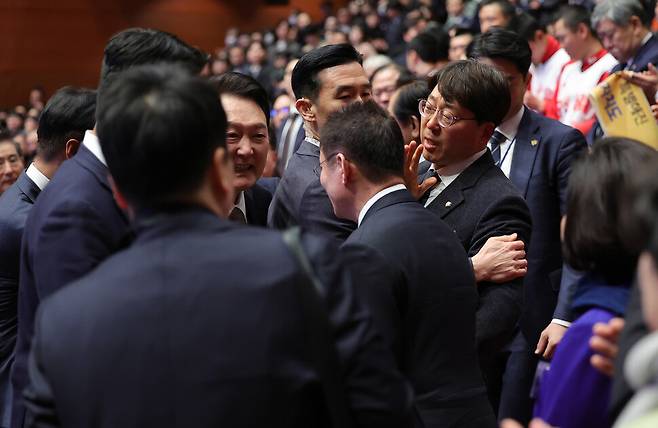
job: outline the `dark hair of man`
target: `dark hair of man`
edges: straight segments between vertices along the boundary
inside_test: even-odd
[[[499,6],[503,15],[508,19],[508,23],[506,28],[515,31],[518,23],[516,9],[514,5],[510,2],[506,0],[484,0],[480,3],[478,11],[484,7],[484,6],[495,5]]]
[[[269,125],[271,108],[268,95],[266,91],[258,81],[251,77],[240,73],[232,72],[227,72],[221,75],[212,77],[210,80],[212,84],[216,89],[220,95],[224,94],[231,95],[252,101],[258,105],[265,115],[266,121]]]
[[[112,176],[118,187],[130,203],[138,207],[155,207],[181,201],[199,188],[211,164],[215,150],[225,145],[227,123],[225,114],[216,91],[210,83],[198,77],[190,75],[186,69],[173,65],[147,65],[129,69],[102,85],[99,91],[97,114],[97,132]]]
[[[426,99],[429,95],[431,91],[428,87],[427,82],[423,81],[415,81],[399,88],[399,90],[393,106],[393,112],[397,120],[408,125],[412,117],[416,117],[420,122],[421,118],[418,106],[420,99]]]
[[[37,149],[38,156],[46,162],[50,162],[65,151],[67,140],[75,139],[81,142],[86,131],[95,128],[96,91],[84,88],[77,88],[68,86],[60,89],[50,98],[39,117],[39,123],[37,131],[38,138]]]
[[[463,35],[469,35],[473,36],[475,35],[474,31],[470,28],[460,27],[456,27],[455,31],[454,32],[454,36],[452,37],[455,37]]]
[[[364,103],[353,103],[344,109],[329,116],[321,134],[321,150],[327,156],[340,152],[344,154],[346,158],[357,165],[364,176],[373,183],[379,183],[391,177],[402,177],[403,173],[404,153],[404,145],[402,133],[395,119],[371,100]]]
[[[509,85],[506,78],[492,66],[482,64],[472,60],[460,60],[449,64],[429,79],[429,89],[438,86],[438,91],[446,102],[455,102],[472,112],[479,123],[490,122],[497,126],[501,123],[509,109],[510,103]]]
[[[637,253],[628,251],[623,245],[624,241],[619,228],[620,223],[619,219],[624,198],[633,174],[651,159],[655,160],[658,153],[650,147],[636,141],[623,138],[605,138],[595,143],[590,152],[584,152],[573,165],[567,191],[567,221],[564,234],[563,253],[565,261],[575,269],[601,275],[608,282],[612,284],[630,281],[635,271]]]
[[[11,133],[8,130],[0,128],[0,143],[7,141],[13,142],[13,138]]]
[[[527,13],[523,13],[518,17],[517,33],[525,40],[529,42],[534,41],[537,30],[546,33],[546,28],[536,18],[531,15]]]
[[[15,150],[19,157],[23,156],[21,145],[17,142],[13,140],[11,134],[7,133],[3,131],[3,132],[0,133],[0,144],[8,144],[12,145],[15,149]]]
[[[187,69],[193,74],[198,74],[207,63],[207,55],[201,51],[187,44],[174,35],[169,33],[157,30],[140,28],[130,28],[122,31],[112,36],[105,47],[101,73],[101,83],[113,74],[133,66],[162,62],[169,63],[175,63]]]
[[[373,82],[376,75],[388,69],[392,68],[398,71],[399,75],[396,81],[396,87],[406,84],[414,80],[414,76],[407,68],[395,63],[389,63],[381,66],[375,69],[370,78],[370,81]]]
[[[321,83],[317,77],[320,72],[325,69],[354,62],[362,65],[362,57],[351,44],[344,44],[328,45],[312,50],[301,57],[295,66],[292,73],[291,80],[291,85],[296,99],[307,98],[314,101],[320,91]]]
[[[530,48],[528,42],[517,34],[513,32],[499,28],[493,28],[485,33],[478,35],[470,45],[468,49],[468,57],[474,59],[484,58],[505,60],[513,64],[522,75],[527,75],[531,62],[532,53]]]
[[[580,24],[584,25],[594,37],[597,37],[596,32],[592,29],[590,12],[585,7],[578,5],[565,5],[558,10],[555,21],[562,20],[564,24],[564,26],[572,32],[576,32]]]
[[[442,31],[426,31],[419,34],[408,44],[407,49],[416,52],[422,61],[429,63],[435,63],[442,60],[448,60],[450,38],[445,31],[441,30]]]

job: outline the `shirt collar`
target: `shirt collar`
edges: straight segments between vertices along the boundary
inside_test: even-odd
[[[593,56],[583,59],[581,63],[581,71],[583,72],[585,71],[594,64],[600,59],[608,53],[608,52],[603,48],[593,55]]]
[[[511,117],[507,120],[499,125],[496,129],[504,135],[509,141],[513,141],[515,137],[518,130],[519,125],[524,113],[525,108],[522,106],[515,115]]]
[[[543,58],[541,60],[542,65],[547,62],[561,47],[558,41],[551,35],[547,35],[547,45],[544,54]]]
[[[38,169],[32,162],[25,173],[37,186],[42,192],[48,184],[50,179],[46,176],[40,171]]]
[[[103,165],[107,167],[107,163],[103,154],[99,140],[96,134],[91,130],[86,130],[84,138],[82,144],[90,150],[94,155]]]
[[[393,192],[400,190],[406,189],[405,184],[395,184],[397,185],[390,186],[380,191],[371,197],[364,205],[359,214],[358,219],[357,227],[360,226],[366,214],[371,207],[379,200],[385,196]]]
[[[319,148],[320,146],[320,141],[308,135],[305,137],[305,141],[309,142],[310,143]]]
[[[238,208],[242,212],[246,219],[246,205],[244,191],[240,191],[237,202],[238,203],[234,205],[234,208]]]
[[[474,162],[482,156],[488,149],[486,146],[484,149],[479,152],[475,153],[473,156],[455,164],[446,166],[442,168],[436,168],[433,164],[432,168],[436,170],[440,177],[442,182],[447,186],[450,183],[446,183],[446,181],[452,182],[461,172],[467,168]]]
[[[626,64],[627,64],[627,67],[630,67],[634,62],[637,55],[637,54],[644,45],[648,42],[652,35],[652,31],[648,31],[647,33],[642,40],[641,44],[640,45],[637,50],[636,55],[628,60]]]

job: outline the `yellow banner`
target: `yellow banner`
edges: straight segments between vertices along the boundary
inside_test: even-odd
[[[590,95],[591,102],[595,108],[597,118],[606,136],[624,137],[642,142],[658,150],[658,124],[653,116],[648,102],[641,88],[621,77],[620,73],[614,73],[595,88]]]

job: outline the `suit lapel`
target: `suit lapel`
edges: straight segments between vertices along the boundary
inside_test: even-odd
[[[107,167],[101,163],[91,151],[85,146],[82,143],[77,153],[72,160],[77,162],[84,168],[91,172],[106,189],[111,192],[108,176],[109,176],[109,171]]]
[[[406,189],[400,189],[402,190],[397,190],[384,196],[375,202],[366,213],[361,223],[368,221],[366,220],[373,215],[378,211],[387,207],[395,204],[412,202],[417,203]]]
[[[527,194],[528,187],[535,160],[541,144],[541,137],[539,126],[536,125],[532,119],[532,112],[526,108],[518,129],[517,131],[512,163],[510,173],[510,179],[525,198]]]
[[[656,37],[652,35],[646,43],[642,45],[633,59],[633,61],[629,69],[632,71],[643,71],[647,69],[648,63],[651,58],[645,58],[645,56],[653,50],[657,41]]]
[[[254,210],[255,212],[254,204],[254,200],[251,189],[248,189],[244,191],[245,202],[246,218],[248,224],[253,225],[257,223],[256,219],[254,217]]]
[[[493,159],[490,151],[487,149],[485,153],[468,167],[429,204],[427,208],[438,214],[442,219],[458,207],[464,202],[464,190],[474,186],[481,176],[491,167],[495,167]]]

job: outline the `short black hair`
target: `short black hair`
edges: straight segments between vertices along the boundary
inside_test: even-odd
[[[97,113],[97,129],[102,149],[110,171],[118,187],[130,203],[138,207],[156,207],[178,201],[199,188],[211,164],[214,151],[219,147],[226,147],[226,117],[217,93],[211,84],[199,77],[191,75],[187,70],[175,65],[147,65],[135,67],[118,75],[101,86],[99,91]]]
[[[362,57],[351,44],[344,44],[328,45],[312,50],[301,57],[293,69],[291,80],[291,84],[294,94],[297,99],[304,98],[315,100],[320,90],[320,83],[317,77],[318,73],[325,69],[354,62],[362,65]]]
[[[271,107],[268,95],[266,91],[259,82],[250,76],[235,72],[227,72],[221,75],[212,77],[210,80],[213,85],[220,94],[228,94],[247,99],[256,103],[264,113],[267,122],[269,125]]]
[[[511,31],[500,28],[491,28],[490,30],[477,36],[469,46],[467,53],[468,57],[476,60],[480,58],[500,59],[508,61],[513,64],[522,75],[527,76],[531,62],[532,54],[529,43],[516,33]]]
[[[531,15],[527,13],[522,13],[519,17],[517,28],[517,34],[524,39],[529,42],[534,41],[536,32],[539,31],[546,32],[545,26],[537,19]]]
[[[371,74],[370,78],[370,82],[374,81],[375,76],[381,72],[390,68],[393,68],[398,71],[399,75],[396,81],[396,88],[409,83],[414,80],[413,74],[405,67],[395,63],[387,63],[375,69],[375,71]]]
[[[435,63],[442,60],[448,60],[450,37],[445,31],[441,30],[437,31],[425,31],[419,34],[410,41],[407,47],[408,50],[416,52],[422,61],[429,63]]]
[[[436,85],[445,102],[456,102],[473,113],[478,123],[490,122],[497,126],[501,123],[509,110],[510,100],[509,85],[506,78],[498,71],[494,67],[471,60],[460,60],[449,64],[429,79],[429,86],[432,91]]]
[[[4,131],[0,131],[0,144],[11,144],[15,148],[16,152],[19,157],[23,157],[23,154],[21,146],[19,143],[15,141],[10,133]]]
[[[48,101],[39,117],[37,133],[38,137],[37,152],[39,157],[48,163],[64,152],[68,140],[75,139],[81,142],[84,136],[85,131],[93,129],[95,124],[96,90],[66,86],[58,90]]]
[[[321,133],[321,150],[327,157],[337,152],[344,153],[349,160],[357,164],[364,176],[372,182],[377,183],[393,176],[402,178],[404,159],[404,143],[402,133],[395,119],[373,101],[369,101],[362,103],[352,103],[344,109],[330,115]]]
[[[485,6],[493,5],[495,4],[499,6],[503,15],[508,19],[508,23],[505,28],[510,30],[515,31],[518,24],[518,20],[515,6],[507,0],[483,0],[480,4],[478,10],[480,10]]]
[[[105,47],[101,73],[101,83],[107,79],[113,74],[137,65],[152,64],[160,62],[175,63],[186,68],[193,74],[198,74],[207,63],[208,56],[200,50],[189,45],[174,35],[160,30],[137,28],[131,28],[122,31],[112,36]]]
[[[575,269],[598,274],[611,284],[630,281],[635,271],[637,253],[629,250],[624,245],[624,238],[620,230],[620,214],[623,209],[624,196],[636,171],[651,160],[655,161],[658,154],[653,148],[633,140],[622,138],[604,138],[593,145],[591,151],[582,153],[572,166],[567,192],[567,220],[564,233],[563,254],[565,261]]]
[[[594,37],[597,37],[596,33],[593,29],[591,23],[591,16],[589,11],[585,7],[578,5],[564,5],[557,11],[555,22],[561,19],[566,27],[572,32],[576,32],[580,24],[584,25]]]
[[[419,100],[427,98],[431,91],[426,81],[415,81],[399,88],[393,107],[393,112],[396,119],[403,124],[408,124],[412,116],[415,117],[420,121],[421,117],[419,110]]]

